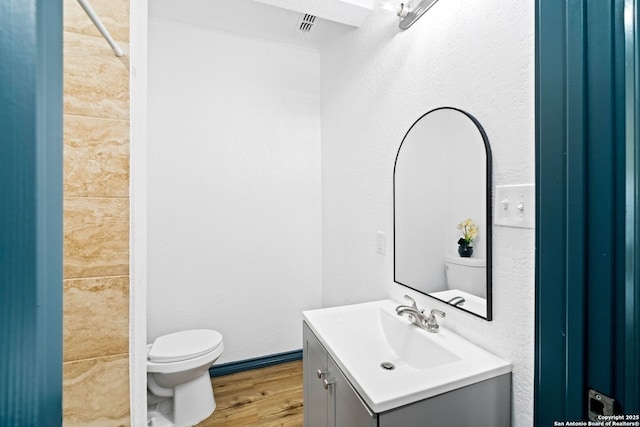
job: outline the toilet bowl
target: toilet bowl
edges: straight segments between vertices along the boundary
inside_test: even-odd
[[[178,332],[159,337],[147,347],[148,424],[155,427],[183,427],[192,426],[209,417],[215,409],[215,402],[208,369],[217,360],[224,350],[221,333],[213,330],[198,329]]]

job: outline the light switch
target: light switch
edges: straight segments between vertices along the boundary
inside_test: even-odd
[[[385,255],[386,251],[386,237],[385,233],[381,231],[377,231],[376,246],[377,244],[377,252],[378,254]]]
[[[532,184],[524,184],[522,185],[510,185],[496,186],[495,191],[494,208],[494,224],[502,226],[522,228],[535,228],[535,186]]]

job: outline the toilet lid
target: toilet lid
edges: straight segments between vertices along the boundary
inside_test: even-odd
[[[208,353],[214,350],[222,344],[222,335],[214,330],[199,329],[178,332],[158,337],[154,342],[148,352],[148,359],[153,362],[167,363],[180,361],[195,358]]]

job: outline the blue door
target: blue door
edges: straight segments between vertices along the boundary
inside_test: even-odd
[[[554,422],[600,420],[611,414],[627,415],[633,422],[640,412],[640,263],[638,247],[640,240],[640,166],[638,72],[638,0],[536,0],[536,182],[537,186],[536,269],[536,356],[534,401],[536,426],[552,426]]]
[[[62,422],[62,0],[1,0],[0,5],[0,426],[60,426]]]

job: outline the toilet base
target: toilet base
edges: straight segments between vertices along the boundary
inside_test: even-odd
[[[166,415],[159,411],[153,410],[149,410],[147,416],[148,421],[147,425],[150,427],[174,427],[174,424],[166,416]]]
[[[152,427],[189,427],[195,425],[209,417],[215,409],[216,405],[211,384],[211,380],[208,371],[196,379],[184,384],[178,385],[174,390],[174,396],[166,398],[159,398],[153,395],[148,399],[149,403],[147,413],[148,425]]]
[[[147,390],[147,425],[151,427],[174,427],[174,424],[172,420],[173,416],[173,399],[166,397],[157,397]]]

